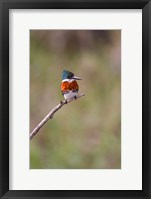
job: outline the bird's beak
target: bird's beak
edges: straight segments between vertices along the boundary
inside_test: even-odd
[[[73,76],[72,79],[81,80],[82,80],[82,79],[76,76]]]

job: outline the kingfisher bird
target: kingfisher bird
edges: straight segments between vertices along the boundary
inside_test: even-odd
[[[76,99],[79,88],[78,84],[76,80],[80,80],[82,79],[76,76],[71,72],[66,70],[63,70],[62,75],[61,91],[61,92],[64,97],[66,101],[70,99],[74,98]]]

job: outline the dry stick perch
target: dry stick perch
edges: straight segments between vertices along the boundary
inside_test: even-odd
[[[37,134],[40,129],[48,120],[53,118],[54,113],[58,111],[61,107],[68,103],[73,101],[74,100],[79,98],[85,95],[84,93],[79,95],[75,98],[73,98],[66,101],[67,100],[61,101],[60,102],[60,103],[51,110],[47,115],[34,129],[30,134],[30,139],[31,139]]]

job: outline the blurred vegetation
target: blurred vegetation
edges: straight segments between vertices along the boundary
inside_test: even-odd
[[[53,120],[49,120],[40,130],[30,143],[30,168],[33,169],[121,169],[121,30],[31,30],[30,33],[30,132],[41,121],[52,108],[58,104],[63,97],[61,94],[60,89],[62,70],[67,69],[83,79],[78,81],[80,89],[78,93],[86,93],[86,95],[78,100],[66,105],[55,114]]]

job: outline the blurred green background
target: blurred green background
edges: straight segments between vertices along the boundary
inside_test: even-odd
[[[30,141],[30,168],[33,169],[121,169],[121,30],[31,30],[30,33],[30,132],[41,121],[52,108],[58,104],[63,97],[60,91],[61,77],[63,68],[68,70],[83,79],[79,82],[79,93],[85,93],[87,95],[64,106],[55,114],[53,119],[48,121],[40,130],[38,134]]]

